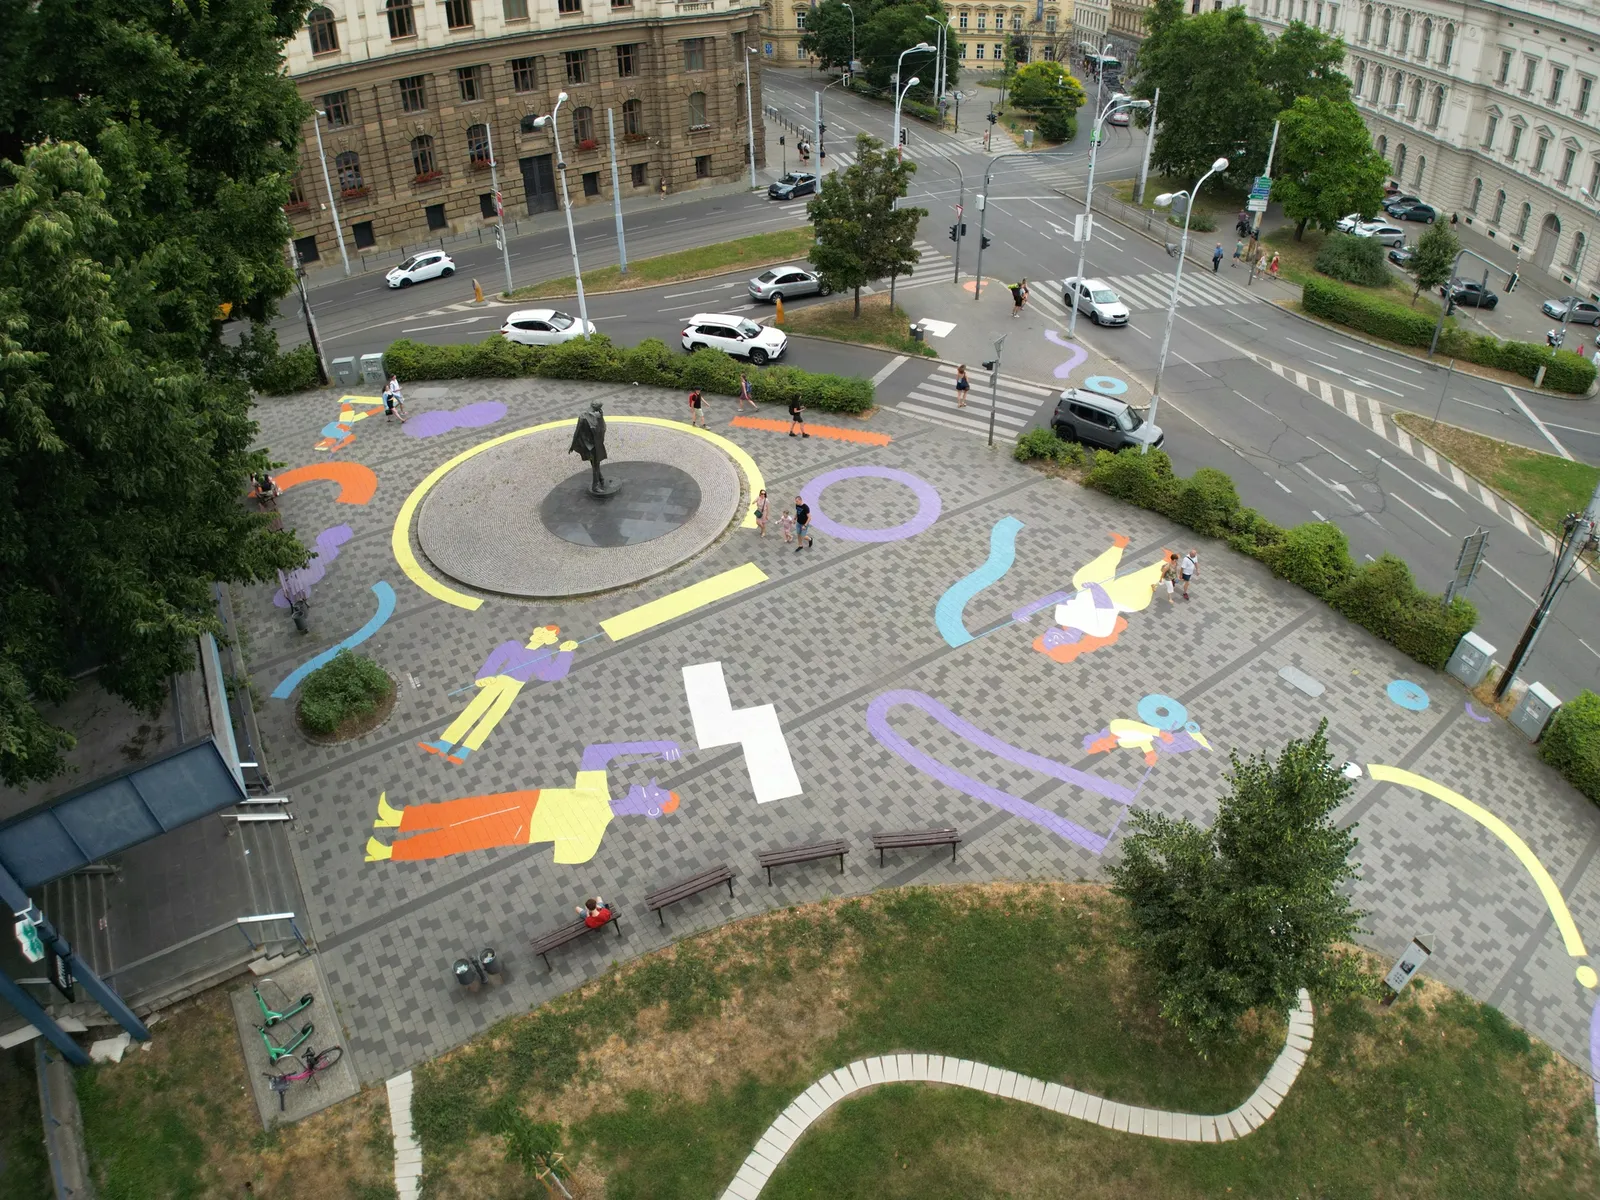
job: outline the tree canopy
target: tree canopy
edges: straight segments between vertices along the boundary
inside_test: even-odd
[[[223,301],[254,322],[265,323],[293,281],[283,253],[290,230],[283,213],[305,106],[281,68],[281,43],[300,26],[304,0],[211,0],[203,7],[167,0],[43,0],[0,7],[0,40],[7,48],[7,70],[0,74],[0,780],[16,785],[58,773],[69,737],[49,724],[39,707],[66,698],[75,671],[96,665],[101,684],[141,709],[158,707],[171,674],[191,665],[195,634],[216,627],[212,582],[260,579],[305,560],[305,549],[239,503],[248,472],[267,466],[256,444],[243,356],[224,347],[215,314]]]
[[[1428,227],[1419,240],[1414,256],[1406,268],[1414,276],[1415,284],[1412,302],[1413,307],[1423,290],[1430,291],[1450,282],[1461,247],[1457,236],[1447,224],[1437,223]]]
[[[852,50],[852,15],[840,0],[824,0],[807,11],[806,30],[799,43],[801,50],[816,57],[824,67],[844,67],[850,65]],[[856,24],[876,6],[869,0],[865,0],[862,4],[853,4]]]
[[[895,202],[907,194],[916,163],[904,159],[864,132],[856,137],[856,160],[848,167],[824,176],[817,195],[806,209],[816,229],[816,241],[808,257],[825,283],[835,291],[854,291],[856,317],[860,316],[860,288],[877,279],[911,272],[921,257],[914,244],[918,224],[928,210],[912,206],[895,207]]]
[[[948,16],[939,0],[902,0],[898,3],[879,5],[867,16],[857,7],[857,53],[869,82],[878,87],[889,87],[901,53],[919,43],[937,45],[938,29],[927,17],[931,16],[948,25]],[[934,77],[935,54],[924,52],[907,56],[904,65],[906,82],[915,75],[922,82],[909,93],[910,98],[927,102],[931,100]],[[955,86],[960,70],[958,37],[953,29],[946,37],[946,72],[949,86]]]
[[[1297,223],[1297,239],[1311,223],[1326,232],[1334,231],[1339,220],[1352,211],[1370,215],[1379,209],[1389,165],[1375,150],[1362,117],[1348,97],[1300,96],[1282,113],[1272,197],[1281,203],[1285,217]]]

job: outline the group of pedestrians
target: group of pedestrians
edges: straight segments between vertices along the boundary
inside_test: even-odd
[[[811,509],[798,494],[792,508],[784,510],[779,519],[779,528],[785,543],[796,543],[796,554],[805,548],[814,548],[814,539],[810,531]],[[770,500],[766,489],[761,489],[753,508],[760,536],[765,538],[770,518]]]
[[[1174,604],[1180,582],[1182,600],[1190,601],[1190,585],[1197,568],[1199,550],[1192,548],[1180,557],[1174,554],[1168,554],[1156,586],[1165,588],[1169,604]]]
[[[1264,250],[1257,255],[1260,246],[1253,239],[1248,247],[1242,237],[1236,244],[1233,254],[1233,266],[1237,267],[1242,262],[1248,266],[1253,265],[1255,271],[1276,278],[1279,273],[1279,253],[1273,252],[1269,260]],[[1213,273],[1219,272],[1221,262],[1225,255],[1223,243],[1217,242],[1212,255]]]

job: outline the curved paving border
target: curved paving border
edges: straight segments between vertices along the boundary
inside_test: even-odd
[[[1308,991],[1299,990],[1299,1011],[1290,1014],[1286,1045],[1260,1085],[1239,1107],[1223,1115],[1209,1116],[1134,1107],[969,1060],[913,1052],[859,1060],[815,1082],[775,1119],[722,1195],[722,1200],[756,1200],[774,1170],[807,1128],[839,1101],[870,1087],[893,1082],[928,1082],[975,1089],[1028,1103],[1120,1131],[1177,1141],[1223,1142],[1246,1136],[1272,1116],[1295,1080],[1312,1045],[1314,1015]]]

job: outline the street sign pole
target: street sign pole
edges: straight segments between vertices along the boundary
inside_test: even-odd
[[[1486,547],[1487,531],[1480,527],[1473,534],[1464,537],[1456,566],[1455,574],[1443,597],[1443,607],[1448,608],[1454,596],[1471,586],[1482,563]]]

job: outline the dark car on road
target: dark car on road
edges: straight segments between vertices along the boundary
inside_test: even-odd
[[[1558,320],[1564,320],[1572,324],[1587,324],[1600,326],[1600,305],[1590,300],[1575,296],[1569,296],[1556,300],[1547,300],[1541,307],[1544,314]]]
[[[1421,198],[1412,194],[1399,193],[1386,197],[1382,202],[1383,209],[1391,213],[1398,209],[1422,203]]]
[[[816,175],[806,173],[795,173],[791,172],[769,185],[768,194],[770,199],[790,200],[801,196],[815,194],[817,185]]]
[[[1498,295],[1484,288],[1480,283],[1472,281],[1457,281],[1452,295],[1444,285],[1439,289],[1441,296],[1450,296],[1450,307],[1468,306],[1492,310],[1498,305]]]
[[[1415,257],[1416,253],[1413,248],[1403,245],[1391,249],[1387,255],[1388,260],[1402,267],[1406,267]]]
[[[1139,412],[1120,400],[1087,390],[1068,388],[1060,394],[1052,419],[1052,426],[1057,436],[1069,441],[1078,441],[1093,447],[1117,450],[1127,447],[1146,446],[1157,449],[1164,443],[1164,433],[1160,428],[1144,420]]]
[[[1438,213],[1431,205],[1419,203],[1406,206],[1392,207],[1388,209],[1392,219],[1406,221],[1416,221],[1431,224],[1437,219]]]

